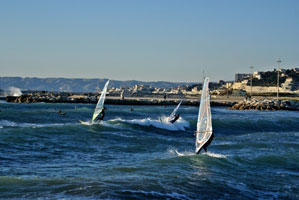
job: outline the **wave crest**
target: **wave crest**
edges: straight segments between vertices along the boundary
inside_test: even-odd
[[[173,131],[185,131],[190,125],[188,121],[186,121],[180,117],[174,124],[173,122],[173,124],[168,121],[168,117],[163,116],[158,119],[147,118],[143,119],[137,119],[127,120],[119,118],[110,121],[118,121],[131,124],[135,124],[143,126],[150,126],[162,129],[165,129]]]
[[[30,127],[34,128],[39,127],[44,127],[59,126],[70,125],[70,122],[69,124],[63,123],[42,124],[32,123],[19,123],[11,121],[5,120],[0,120],[0,126],[1,128],[8,127]]]

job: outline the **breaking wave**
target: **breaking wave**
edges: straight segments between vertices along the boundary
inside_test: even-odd
[[[45,124],[29,123],[19,123],[11,121],[5,120],[0,120],[0,126],[1,128],[8,127],[33,127],[31,128],[39,127],[43,127],[60,126],[71,125],[71,123],[55,123],[49,124],[51,123]]]
[[[194,153],[196,152],[188,151],[184,151],[180,152],[176,149],[175,148],[171,148],[167,150],[171,155],[175,155],[180,157],[185,156],[194,156],[198,154],[196,154]],[[210,152],[199,153],[198,156],[203,155],[210,156],[208,157],[221,158],[227,158],[227,156],[223,154],[221,154]]]
[[[119,118],[112,120],[109,121],[119,121],[124,123],[135,124],[142,126],[150,126],[162,129],[164,129],[172,131],[185,131],[190,125],[188,121],[186,121],[180,117],[176,122],[172,124],[173,123],[168,122],[168,117],[163,116],[159,119],[146,118],[144,119],[137,119],[127,120]]]
[[[211,152],[204,152],[206,153],[202,153],[205,155],[216,158],[227,158],[227,156],[222,154],[215,153]]]
[[[21,90],[20,89],[13,86],[9,87],[7,92],[6,95],[15,96],[21,96],[22,94]]]

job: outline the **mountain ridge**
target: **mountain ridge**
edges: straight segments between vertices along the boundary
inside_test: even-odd
[[[14,87],[19,88],[22,90],[52,91],[69,92],[95,92],[102,88],[108,79],[104,78],[49,78],[27,77],[0,77],[0,89],[7,89],[10,87]],[[149,85],[154,87],[165,88],[177,87],[178,86],[199,84],[195,82],[178,82],[156,81],[148,81],[128,80],[124,81],[114,80],[110,80],[110,87],[115,87],[117,88],[125,86],[132,87],[135,85],[141,85],[139,84]]]

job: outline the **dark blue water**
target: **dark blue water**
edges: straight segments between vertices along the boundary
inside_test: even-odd
[[[196,126],[198,108],[182,106],[179,110],[183,119],[172,125],[160,121],[159,118],[170,113],[174,107],[148,106],[117,106],[107,105],[105,121],[98,125],[81,125],[78,120],[88,121],[91,117],[95,105],[79,104],[11,104],[0,102],[0,198],[5,199],[162,199],[299,199],[299,113],[283,111],[270,112],[252,111],[231,111],[224,108],[212,108],[213,126],[215,133],[215,139],[208,148],[209,152],[201,155],[194,155],[194,138],[193,133]],[[56,113],[60,109],[66,113],[65,117]],[[130,112],[131,107],[135,110]]]

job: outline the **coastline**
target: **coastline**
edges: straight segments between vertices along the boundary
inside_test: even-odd
[[[211,95],[211,106],[219,106],[226,107],[233,110],[282,110],[299,111],[299,101],[296,99],[287,99],[283,98],[278,101],[276,99],[263,96],[255,96],[250,100],[246,100],[241,96],[219,96]],[[49,93],[38,92],[30,94],[25,94],[17,97],[15,96],[8,96],[4,99],[8,102],[13,103],[41,103],[39,102],[48,103],[73,103],[92,104],[96,104],[98,100],[98,96],[88,94],[74,95],[70,93]],[[105,100],[105,104],[118,105],[139,105],[158,106],[177,105],[181,99],[183,100],[182,105],[193,106],[199,106],[200,100],[200,96],[195,97],[195,96],[190,97],[186,96],[174,96],[166,98],[155,96],[122,97],[116,96],[107,96]]]
[[[118,105],[163,105],[161,106],[170,105],[177,105],[181,99],[183,100],[182,105],[195,106],[199,106],[199,98],[169,98],[167,99],[155,97],[130,97],[124,98],[107,96],[105,100],[105,104]],[[41,103],[39,102],[48,103],[71,103],[96,104],[98,99],[96,98],[81,98],[83,97],[75,98],[37,98],[36,96],[28,95],[23,95],[18,97],[12,96],[8,96],[4,99],[8,102],[13,103]],[[239,99],[233,98],[228,99],[222,98],[224,99],[211,99],[211,106],[225,106],[230,107],[237,103]]]

